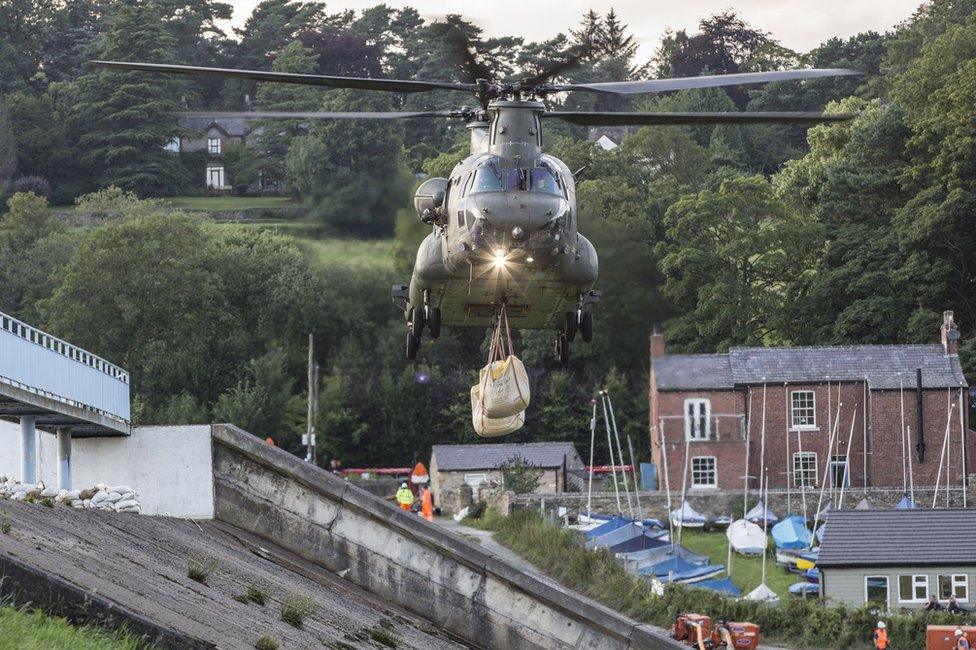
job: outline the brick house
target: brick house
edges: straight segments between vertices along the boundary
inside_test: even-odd
[[[960,488],[974,461],[968,419],[969,393],[957,353],[959,334],[950,311],[945,313],[940,344],[762,348],[734,347],[722,354],[667,355],[663,336],[657,332],[651,336],[650,423],[653,460],[663,478],[665,449],[671,489],[681,490],[687,448],[687,486],[694,491],[743,489],[748,458],[750,489],[758,489],[764,394],[765,398],[765,461],[770,488],[820,487],[826,477],[829,487],[901,487],[910,461],[915,486],[934,486],[943,455],[941,484]],[[828,448],[832,424],[836,431],[834,443]]]

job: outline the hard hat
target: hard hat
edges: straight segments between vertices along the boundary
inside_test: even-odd
[[[401,488],[407,488],[408,486],[406,482],[404,482],[401,484]]]
[[[880,621],[877,623],[877,627],[880,629],[885,629],[886,627],[886,625],[884,621]]]
[[[957,628],[955,631],[955,636],[962,636],[963,634],[963,632],[961,628]]]

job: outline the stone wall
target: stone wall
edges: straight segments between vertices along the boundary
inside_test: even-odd
[[[362,490],[320,468],[315,467],[232,426],[213,425],[214,469],[217,518],[282,546],[309,561],[341,574],[352,582],[431,621],[476,647],[520,649],[526,648],[657,649],[684,647],[658,633],[543,577],[520,570],[506,560]]]
[[[510,508],[541,508],[544,502],[546,514],[553,515],[562,507],[566,507],[571,515],[581,512],[585,513],[587,508],[587,493],[510,495]],[[743,508],[743,493],[739,491],[723,491],[688,493],[688,502],[696,510],[707,516],[729,515],[740,516]],[[866,488],[845,490],[843,502],[844,508],[853,508],[865,496],[875,508],[893,508],[904,495],[901,489]],[[784,490],[769,490],[769,506],[776,515],[783,516],[789,512],[798,514],[803,512],[802,496],[795,490],[789,494]],[[663,492],[639,492],[638,496],[644,518],[667,520],[667,495]],[[611,492],[600,492],[592,494],[592,512],[600,514],[614,514],[618,512],[616,496]],[[933,498],[933,488],[915,488],[915,503],[922,507],[931,507]],[[948,505],[954,508],[963,506],[963,491],[958,488],[950,489]],[[812,516],[816,511],[819,493],[807,491],[807,512]],[[976,506],[976,491],[972,480],[965,499],[968,506]],[[946,492],[944,488],[939,491],[936,507],[946,508]],[[625,494],[621,492],[620,497],[621,509],[626,516],[630,514]],[[672,494],[671,501],[673,509],[680,505],[680,494]],[[749,493],[749,507],[754,506],[759,496],[755,493]],[[638,514],[636,500],[631,493],[634,516]],[[825,493],[821,507],[825,506],[828,499]]]

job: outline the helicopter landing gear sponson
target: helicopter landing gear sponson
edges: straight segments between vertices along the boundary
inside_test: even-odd
[[[412,361],[415,359],[420,346],[420,339],[414,335],[412,331],[408,329],[406,337],[406,356],[407,360]]]

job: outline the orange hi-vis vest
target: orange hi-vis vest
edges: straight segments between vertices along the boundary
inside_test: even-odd
[[[879,628],[875,630],[874,637],[874,645],[877,650],[887,650],[889,647],[889,640],[887,630]]]

